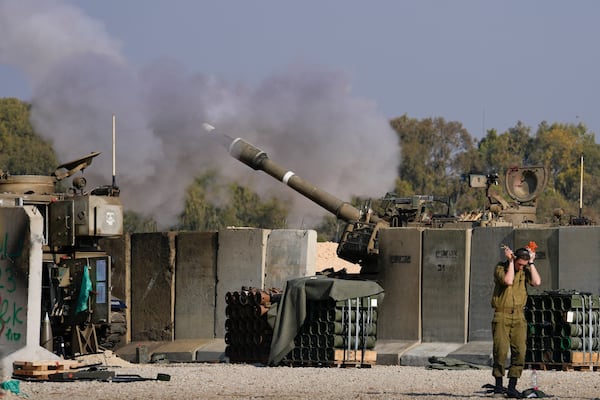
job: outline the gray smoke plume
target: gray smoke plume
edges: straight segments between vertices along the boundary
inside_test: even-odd
[[[129,63],[121,52],[119,42],[108,34],[100,23],[64,1],[0,0],[0,62],[20,68],[32,87],[32,119],[36,132],[51,140],[61,162],[69,161],[93,151],[103,152],[84,173],[90,184],[109,184],[111,172],[111,146],[112,114],[117,116],[117,180],[125,207],[152,216],[164,227],[174,224],[182,209],[186,187],[207,168],[216,168],[223,175],[252,186],[255,191],[266,198],[275,195],[294,202],[293,212],[287,226],[291,228],[308,227],[327,212],[261,172],[254,171],[233,159],[211,134],[202,129],[202,123],[208,122],[231,137],[241,137],[266,151],[273,160],[293,170],[300,176],[341,199],[348,200],[354,195],[379,197],[392,188],[397,173],[398,153],[397,138],[373,102],[353,95],[348,78],[343,72],[304,66],[291,67],[253,86],[227,82],[215,76],[190,72],[173,61],[161,61],[139,68]]]

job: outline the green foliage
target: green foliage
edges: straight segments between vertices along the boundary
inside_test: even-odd
[[[0,169],[13,175],[25,174],[32,175],[50,175],[58,165],[54,151],[50,142],[44,140],[35,134],[29,121],[30,105],[15,98],[0,98]]]
[[[594,135],[587,132],[587,128],[582,124],[550,124],[543,122],[538,128],[534,142],[533,161],[540,165],[544,165],[550,172],[548,188],[538,210],[541,215],[550,213],[550,207],[561,207],[567,215],[574,216],[579,214],[580,183],[582,171],[581,158],[584,158],[583,171],[583,200],[586,217],[597,219],[599,212],[600,186],[595,178],[600,171],[600,147],[596,144]]]
[[[531,129],[518,122],[516,126],[499,136],[495,130],[489,130],[484,138],[478,143],[478,152],[482,162],[481,166],[485,168],[487,173],[503,171],[512,166],[520,166],[526,164],[532,147],[531,143],[533,139],[529,136]]]
[[[178,230],[197,230],[201,231],[216,230],[229,226],[240,226],[275,229],[280,228],[285,228],[289,209],[286,204],[274,197],[267,200],[262,200],[259,195],[247,187],[236,183],[223,184],[215,170],[209,170],[196,178],[186,191],[184,210],[179,217]]]
[[[264,202],[254,191],[247,187],[236,183],[231,183],[228,187],[232,202],[225,210],[226,221],[228,225],[241,226],[247,226],[263,228],[285,228],[287,217],[289,211],[286,205],[276,198],[272,197]]]
[[[404,115],[391,121],[391,125],[398,135],[401,149],[401,159],[395,191],[398,196],[425,195],[447,196],[465,205],[469,205],[474,203],[472,195],[463,192],[461,177],[465,172],[480,170],[482,162],[475,146],[475,142],[459,122],[447,122],[442,118],[429,118],[421,120],[413,119]]]
[[[198,231],[205,231],[218,230],[220,226],[219,215],[221,210],[207,199],[209,193],[217,193],[222,190],[217,181],[218,176],[215,170],[209,170],[202,175],[195,178],[193,183],[187,189],[183,212],[179,215],[179,229],[183,230]]]
[[[150,216],[146,216],[139,213],[131,210],[124,211],[123,220],[123,224],[124,232],[129,233],[138,233],[157,232],[157,223],[155,219]]]
[[[320,224],[314,228],[317,232],[317,241],[320,242],[332,241],[333,242],[338,242],[343,232],[346,222],[339,219],[332,215],[326,215],[322,220]]]
[[[399,194],[401,189],[408,187],[413,189],[415,193],[403,193],[402,195],[422,194],[431,193],[437,191],[439,196],[448,195],[457,189],[456,184],[465,168],[470,169],[476,160],[461,156],[472,152],[475,148],[475,142],[459,122],[447,122],[442,118],[415,120],[404,115],[391,121],[391,125],[398,135],[401,146],[401,159],[399,169],[399,179],[396,190]]]

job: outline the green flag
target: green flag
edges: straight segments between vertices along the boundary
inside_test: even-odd
[[[92,283],[89,274],[89,266],[85,266],[83,270],[83,274],[82,279],[81,286],[76,306],[75,313],[79,313],[88,309],[88,303],[89,295],[92,290]]]

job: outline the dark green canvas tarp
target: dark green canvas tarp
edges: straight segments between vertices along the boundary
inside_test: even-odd
[[[273,340],[271,346],[269,360],[269,365],[277,365],[294,347],[294,340],[306,317],[307,312],[306,305],[308,300],[319,301],[330,299],[336,301],[370,296],[377,298],[378,306],[383,299],[383,288],[374,281],[350,280],[330,278],[323,276],[311,276],[287,281],[285,290],[278,306],[274,324]]]

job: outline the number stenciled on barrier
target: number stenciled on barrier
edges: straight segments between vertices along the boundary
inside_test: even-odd
[[[23,310],[23,307],[18,307],[15,302],[3,297],[0,294],[0,336],[4,335],[8,341],[19,341],[22,334],[14,330],[15,327],[19,327],[23,325],[23,321],[20,315]],[[12,313],[10,312],[12,302]]]
[[[6,292],[11,293],[15,291],[17,286],[16,283],[15,276],[13,268],[6,265],[4,269],[0,268],[0,290],[6,290]]]

